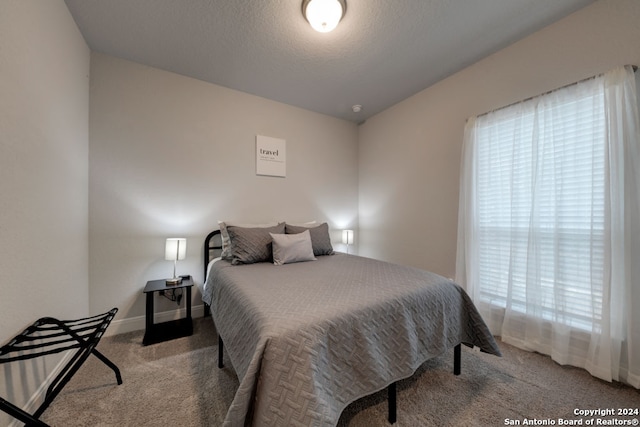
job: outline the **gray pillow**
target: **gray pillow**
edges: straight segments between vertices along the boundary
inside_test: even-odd
[[[334,254],[329,234],[328,223],[323,223],[314,227],[305,227],[286,224],[285,231],[286,229],[286,234],[297,234],[308,230],[310,233],[314,256],[326,255],[330,255]]]
[[[230,242],[230,256],[232,265],[244,264],[248,264],[260,262],[270,262],[272,259],[272,239],[270,233],[277,234],[283,234],[285,230],[285,224],[281,223],[272,227],[250,228],[235,226],[227,226]]]
[[[230,245],[229,234],[228,236],[227,227],[230,226],[235,226],[247,228],[255,228],[272,227],[280,224],[277,222],[257,224],[249,223],[244,223],[233,221],[218,221],[219,228],[221,233],[222,247],[221,258],[231,260]]]
[[[289,263],[312,261],[316,260],[314,255],[309,230],[303,232],[298,234],[275,234],[271,233],[273,253],[273,263],[276,265],[283,265]]]

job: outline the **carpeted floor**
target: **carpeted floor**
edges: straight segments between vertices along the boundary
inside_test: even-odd
[[[599,425],[597,419],[615,419],[631,421],[639,416],[623,416],[607,417],[573,415],[575,410],[640,408],[640,391],[617,383],[608,383],[594,378],[581,369],[560,366],[544,356],[519,350],[503,343],[499,343],[504,356],[499,358],[463,348],[461,376],[452,375],[453,351],[426,363],[410,378],[398,384],[398,426],[493,426],[516,425],[561,425],[559,419],[580,421],[582,426],[594,419],[593,425]],[[118,387],[112,371],[94,357],[89,359],[42,416],[42,420],[53,426],[220,426],[239,382],[228,360],[224,369],[217,369],[217,339],[211,318],[195,319],[193,336],[145,347],[141,345],[143,330],[104,338],[97,349],[119,366],[124,382]],[[357,401],[344,410],[338,426],[363,427],[388,426],[386,392],[382,391]]]

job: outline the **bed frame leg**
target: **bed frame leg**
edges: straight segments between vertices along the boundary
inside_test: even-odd
[[[220,369],[224,367],[223,358],[223,353],[224,349],[223,346],[223,341],[220,335],[218,335],[218,368],[220,368]]]
[[[454,347],[454,375],[460,375],[461,371],[461,344],[459,344]]]
[[[397,419],[397,383],[395,382],[388,386],[388,420],[390,424],[394,424]]]

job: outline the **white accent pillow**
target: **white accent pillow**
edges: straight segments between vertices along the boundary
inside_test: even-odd
[[[313,251],[310,234],[308,230],[302,233],[286,235],[287,234],[276,234],[270,233],[272,240],[272,248],[274,264],[279,265],[290,263],[316,260]]]

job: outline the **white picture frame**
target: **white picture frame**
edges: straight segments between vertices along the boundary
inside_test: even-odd
[[[256,135],[256,175],[280,177],[286,177],[286,140],[282,139],[259,135]]]

